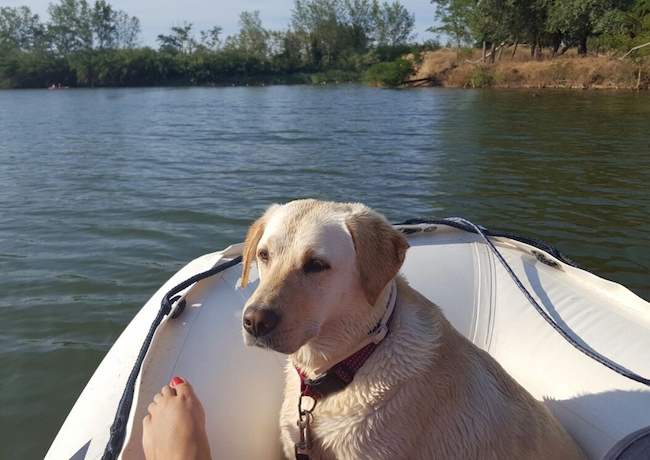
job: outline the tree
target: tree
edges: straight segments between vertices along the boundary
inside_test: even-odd
[[[264,60],[268,57],[268,53],[270,34],[263,26],[258,11],[251,12],[241,12],[239,22],[240,31],[237,35],[229,37],[228,47],[239,50],[241,52],[254,56],[259,59]]]
[[[88,49],[92,49],[92,35],[90,11],[86,0],[61,0],[60,4],[50,4],[48,10],[51,19],[48,25],[48,31],[51,35],[56,50],[61,54],[65,54]]]
[[[290,29],[286,31],[274,31],[270,33],[271,37],[269,46],[272,57],[274,68],[279,71],[283,70],[290,73],[294,72],[302,66],[301,41],[297,34]]]
[[[126,48],[133,47],[137,44],[140,27],[139,20],[135,17],[129,17],[124,11],[116,10],[104,0],[97,0],[91,7],[86,0],[61,0],[59,4],[50,4],[48,9],[51,19],[48,25],[48,30],[52,38],[56,50],[62,54],[119,48]]]
[[[311,58],[311,64],[318,67],[324,64],[328,67],[332,67],[337,60],[340,49],[340,26],[345,24],[345,3],[340,0],[295,0],[292,19],[293,29],[306,38],[308,50],[306,54]]]
[[[193,24],[191,23],[184,22],[182,26],[175,26],[171,28],[177,39],[180,46],[180,51],[186,53],[192,53],[196,45],[196,42],[192,33]]]
[[[611,0],[553,0],[549,6],[547,28],[550,33],[561,34],[565,40],[570,44],[578,44],[578,54],[587,54],[587,39],[594,34],[594,31],[598,24],[605,16],[608,10],[613,9],[614,5]]]
[[[346,36],[349,43],[349,47],[357,53],[365,53],[369,47],[375,40],[377,26],[376,22],[377,4],[377,0],[345,0],[345,22],[348,26]]]
[[[116,47],[121,49],[134,48],[138,45],[139,37],[141,30],[139,19],[135,16],[131,17],[123,11],[117,11],[115,15],[116,37]]]
[[[376,20],[377,0],[345,0],[345,4],[346,22],[355,28],[360,30],[367,38],[371,38],[376,29]]]
[[[216,26],[211,29],[204,31],[200,31],[200,45],[203,50],[213,51],[217,51],[221,45],[221,41],[220,36],[222,31],[222,27]]]
[[[376,39],[378,46],[391,46],[406,45],[414,38],[413,33],[415,22],[415,16],[409,13],[407,9],[396,0],[391,4],[385,2],[380,6],[376,4],[374,9],[376,29]]]
[[[477,5],[477,0],[431,0],[436,6],[435,20],[442,25],[434,27],[430,27],[428,31],[449,36],[455,44],[457,52],[457,61],[459,52],[461,46],[470,42],[472,35],[471,25],[474,18],[475,9]]]
[[[515,43],[522,41],[530,44],[532,57],[534,57],[546,34],[546,25],[548,0],[481,0],[476,7],[475,16],[472,21],[475,37],[480,41],[492,44],[491,60],[494,62],[496,44]]]
[[[38,47],[43,41],[45,33],[44,25],[40,23],[39,15],[31,13],[31,9],[25,6],[15,8],[7,7],[0,7],[0,47],[25,51],[32,51]]]
[[[193,24],[191,23],[184,22],[182,26],[173,26],[171,29],[173,34],[167,35],[162,34],[158,35],[157,40],[160,44],[160,51],[167,52],[172,54],[181,53],[192,53],[196,46],[196,42],[192,32]]]
[[[625,11],[617,10],[609,13],[605,19],[600,25],[600,30],[603,34],[602,42],[611,49],[624,53],[620,59],[630,59],[638,65],[637,89],[641,89],[641,83],[643,64],[650,60],[650,0],[637,0]]]
[[[91,15],[91,26],[96,42],[96,47],[100,50],[107,48],[111,48],[115,46],[118,38],[117,33],[116,12],[109,3],[108,5],[105,0],[99,0],[95,2]]]

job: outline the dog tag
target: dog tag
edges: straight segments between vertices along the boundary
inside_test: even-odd
[[[300,415],[297,425],[299,430],[299,442],[295,443],[295,452],[296,460],[310,460],[309,447],[309,426],[311,414],[307,411],[303,411]]]

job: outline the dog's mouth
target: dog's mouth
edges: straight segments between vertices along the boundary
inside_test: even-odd
[[[297,334],[298,328],[293,327],[288,329],[275,330],[266,335],[256,337],[244,330],[243,332],[245,345],[268,349],[285,354],[292,354],[296,352],[312,338],[318,334],[318,328],[308,328],[301,334]]]
[[[293,354],[300,346],[296,347],[290,346],[287,341],[278,337],[274,337],[275,333],[270,336],[255,337],[244,331],[244,341],[247,346],[252,346],[271,350],[285,354]]]

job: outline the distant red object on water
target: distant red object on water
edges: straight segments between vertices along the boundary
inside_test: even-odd
[[[47,88],[50,90],[57,90],[68,89],[71,87],[67,86],[62,86],[61,84],[55,85],[54,84],[51,86]]]

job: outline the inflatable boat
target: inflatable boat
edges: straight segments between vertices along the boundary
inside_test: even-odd
[[[410,246],[402,271],[412,286],[441,307],[454,326],[475,344],[490,353],[525,388],[549,407],[590,458],[650,458],[650,387],[646,378],[650,377],[650,304],[622,286],[585,271],[555,249],[535,240],[487,231],[459,218],[436,221],[411,221],[395,226],[408,236]],[[185,376],[193,385],[206,410],[209,438],[214,459],[276,459],[280,456],[278,416],[283,394],[285,355],[243,345],[241,329],[243,306],[257,285],[255,267],[247,286],[241,289],[241,243],[194,260],[168,280],[133,319],[93,375],[62,426],[45,459],[52,460],[115,458],[142,460],[142,420],[154,395],[176,375]]]

